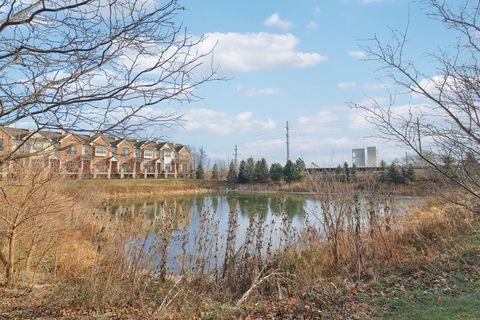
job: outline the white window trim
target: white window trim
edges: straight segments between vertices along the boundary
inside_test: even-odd
[[[106,147],[102,146],[95,146],[95,156],[105,156],[107,155],[107,151]],[[102,150],[105,152],[100,153],[99,154],[98,150]]]

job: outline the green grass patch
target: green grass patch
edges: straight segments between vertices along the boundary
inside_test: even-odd
[[[459,252],[453,251],[449,254],[439,257],[436,261],[423,265],[419,261],[419,266],[411,271],[406,271],[402,274],[386,276],[371,285],[358,296],[359,302],[366,303],[374,308],[378,317],[389,319],[423,319],[427,320],[454,319],[480,319],[480,223],[476,223],[474,232],[459,239],[465,248]]]

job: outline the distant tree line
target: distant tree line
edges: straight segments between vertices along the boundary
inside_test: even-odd
[[[346,162],[342,165],[344,166],[338,165],[338,166],[335,171],[335,174],[338,180],[344,181],[347,182],[353,181],[356,179],[357,169],[356,165],[354,163],[350,168],[347,162]]]
[[[252,157],[241,161],[238,168],[234,161],[231,162],[229,168],[227,176],[227,181],[231,183],[263,183],[284,181],[289,182],[300,181],[306,176],[306,167],[304,161],[299,158],[294,162],[290,160],[283,166],[279,163],[274,163],[269,167],[266,160],[262,158],[256,161]],[[212,175],[213,178],[215,169],[213,170]]]
[[[410,164],[406,165],[401,165],[394,161],[388,166],[385,161],[381,161],[380,169],[381,167],[380,174],[378,177],[379,182],[400,184],[412,182],[416,180],[416,176],[413,165]],[[338,166],[335,171],[335,175],[337,180],[347,182],[354,182],[357,178],[357,168],[355,164],[350,167],[346,161],[343,166],[339,165]]]
[[[409,164],[403,165],[398,164],[394,160],[388,167],[385,161],[382,161],[380,166],[381,168],[381,172],[379,177],[379,181],[397,184],[401,184],[406,183],[413,182],[416,180],[416,176],[413,165]]]

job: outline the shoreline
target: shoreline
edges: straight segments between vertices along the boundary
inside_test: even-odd
[[[143,179],[129,180],[108,180],[76,180],[66,181],[67,190],[78,194],[79,197],[89,198],[93,195],[103,201],[137,199],[145,199],[158,197],[163,198],[171,197],[203,195],[211,193],[252,194],[266,195],[285,194],[295,196],[322,196],[324,190],[315,191],[311,191],[311,183],[306,181],[289,184],[285,183],[249,184],[239,184],[229,185],[225,181],[203,180],[188,179],[168,180]],[[433,188],[425,188],[424,182],[419,182],[408,185],[385,185],[373,192],[377,194],[381,193],[394,196],[421,197],[431,195],[434,190]],[[345,192],[356,192],[360,195],[366,195],[372,192],[363,188],[361,182],[357,185],[351,186],[344,186],[348,188],[339,188],[337,193],[341,194]]]

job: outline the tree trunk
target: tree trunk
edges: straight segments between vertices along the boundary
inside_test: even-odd
[[[13,279],[14,273],[14,262],[15,258],[14,254],[15,252],[16,230],[13,228],[10,233],[9,241],[8,246],[8,262],[7,260],[6,287],[8,288],[12,288],[14,283]]]

